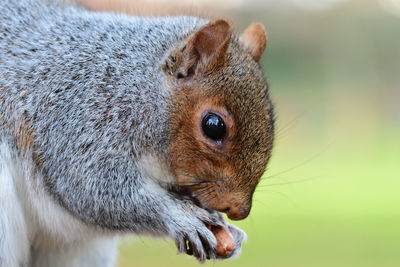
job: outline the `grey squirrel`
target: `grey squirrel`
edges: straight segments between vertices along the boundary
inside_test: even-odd
[[[262,24],[252,24],[240,37],[233,32],[231,24],[225,20],[211,21],[195,17],[137,17],[91,12],[77,6],[68,6],[43,0],[1,0],[0,5],[0,266],[111,266],[115,260],[116,234],[129,232],[141,235],[168,236],[174,239],[180,252],[192,254],[201,262],[220,257],[215,253],[216,239],[207,226],[227,226],[235,240],[235,255],[239,254],[246,233],[234,226],[226,223],[220,212],[225,212],[231,220],[244,219],[250,212],[252,196],[269,159],[273,143],[274,117],[267,84],[258,63],[266,47],[266,36]]]

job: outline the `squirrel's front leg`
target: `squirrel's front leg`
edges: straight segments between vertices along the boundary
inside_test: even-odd
[[[204,262],[208,258],[214,259],[218,257],[215,252],[215,248],[217,244],[216,238],[206,225],[226,225],[222,216],[215,212],[210,212],[197,206],[189,200],[178,199],[149,179],[140,191],[144,193],[148,192],[147,197],[141,198],[149,203],[143,203],[142,207],[149,208],[147,217],[152,219],[145,227],[151,227],[144,230],[158,234],[166,234],[173,238],[178,248],[179,252],[184,253],[188,253],[189,247],[191,252],[200,262]],[[158,207],[156,211],[151,207]]]
[[[206,259],[215,259],[219,256],[215,252],[217,241],[214,235],[206,225],[214,225],[222,226],[226,224],[222,216],[216,212],[210,212],[197,206],[189,200],[176,200],[175,205],[181,209],[177,212],[182,214],[179,221],[175,223],[169,225],[171,230],[170,234],[175,240],[179,252],[192,255],[202,262]]]
[[[196,229],[195,233],[185,232],[190,223],[185,220],[181,220],[181,224],[188,224],[183,226],[180,230],[178,226],[177,232],[173,232],[172,236],[175,240],[179,252],[194,255],[201,263],[205,260],[204,256],[208,259],[222,259],[240,256],[241,250],[242,242],[247,240],[247,236],[246,233],[236,226],[226,223],[222,215],[215,211],[208,211],[195,205],[190,201],[184,201],[184,203],[179,203],[178,206],[182,204],[183,211],[188,212],[184,217],[189,218],[194,217],[200,219],[200,224],[194,225]],[[212,226],[224,226],[228,228],[233,238],[235,245],[234,249],[231,254],[227,257],[222,256],[217,254],[215,249],[216,245],[215,238],[209,229],[206,225]],[[203,229],[205,225],[207,228],[207,230]]]
[[[142,198],[150,201],[159,203],[143,203],[143,207],[158,207],[157,213],[149,217],[153,218],[150,231],[159,231],[172,237],[175,241],[179,252],[192,255],[202,262],[209,259],[225,258],[216,254],[217,241],[214,235],[207,226],[227,226],[229,229],[235,241],[235,248],[229,257],[239,255],[241,251],[241,243],[246,239],[246,235],[243,231],[236,227],[226,223],[222,215],[215,211],[210,211],[195,205],[192,201],[176,197],[163,188],[159,187],[154,181],[147,180],[143,188],[140,192],[148,192],[147,198]],[[150,200],[149,196],[154,196]]]

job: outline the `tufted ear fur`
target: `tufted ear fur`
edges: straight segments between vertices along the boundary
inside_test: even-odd
[[[256,62],[259,62],[263,54],[267,44],[267,39],[265,29],[263,25],[259,23],[255,23],[253,22],[245,31],[240,37],[240,40],[243,45],[247,48]]]
[[[197,30],[193,35],[189,37],[184,47],[177,53],[171,56],[176,66],[170,73],[179,79],[189,77],[193,75],[199,75],[215,71],[225,63],[227,51],[229,46],[232,34],[232,28],[231,24],[224,20],[220,19],[209,23]]]

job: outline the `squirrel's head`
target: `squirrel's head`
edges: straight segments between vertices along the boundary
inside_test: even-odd
[[[173,102],[169,122],[170,141],[169,150],[170,166],[178,187],[186,189],[208,208],[227,213],[230,219],[238,220],[247,217],[250,211],[253,193],[265,169],[271,153],[274,131],[274,121],[273,108],[268,95],[268,87],[259,64],[260,59],[266,47],[266,35],[263,25],[252,23],[239,38],[232,33],[232,26],[226,20],[218,20],[209,23],[198,29],[170,54],[164,66],[164,71],[171,89]]]

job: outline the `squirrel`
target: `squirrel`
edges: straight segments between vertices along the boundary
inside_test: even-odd
[[[274,133],[274,115],[268,87],[259,63],[267,43],[265,29],[261,24],[253,23],[240,35],[235,34],[231,23],[225,19],[213,20],[190,16],[162,17],[139,17],[89,11],[77,5],[67,5],[44,0],[1,0],[0,5],[0,266],[112,266],[115,260],[117,236],[124,233],[168,237],[174,239],[179,252],[191,254],[200,261],[221,258],[215,251],[217,242],[209,226],[227,226],[235,241],[234,256],[240,254],[241,243],[247,236],[242,230],[226,222],[221,213],[233,220],[245,219],[250,212],[253,194],[270,158]]]

